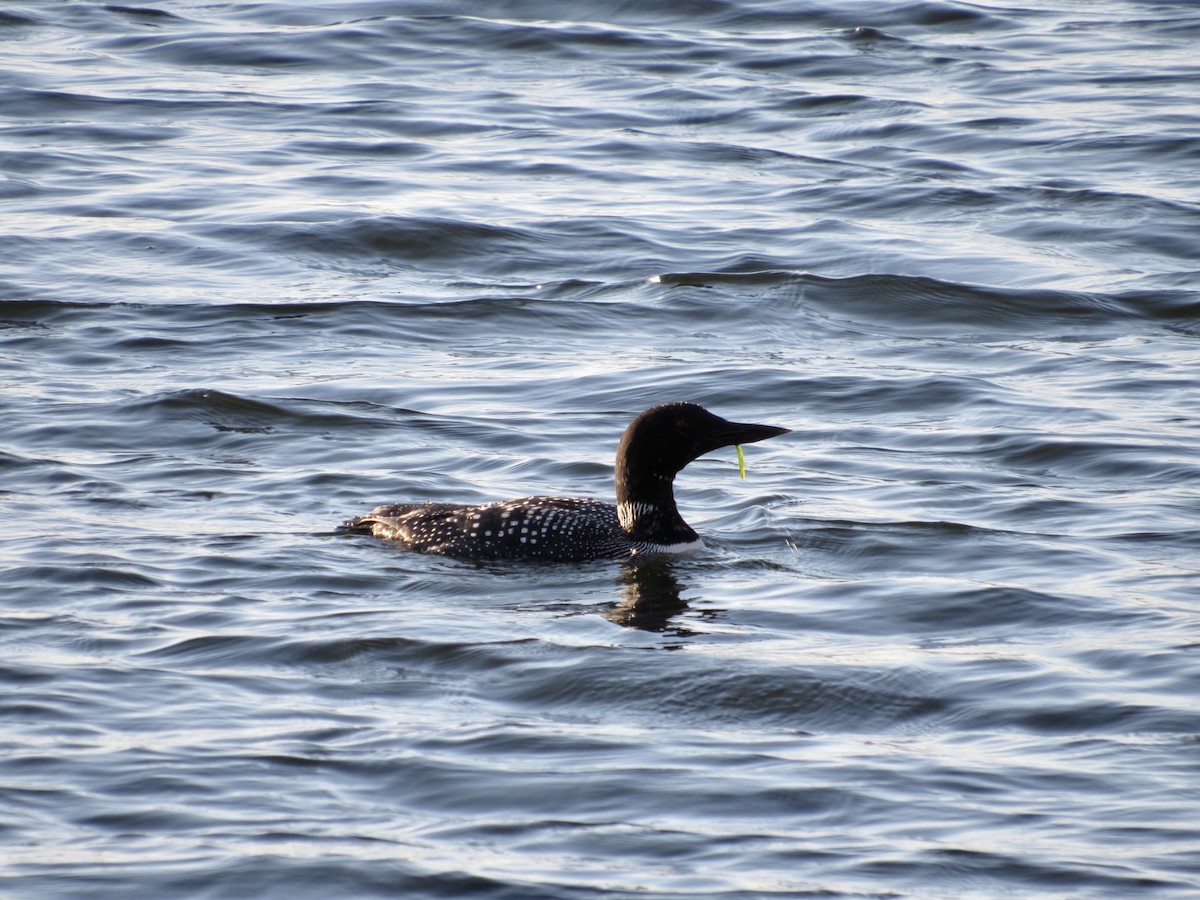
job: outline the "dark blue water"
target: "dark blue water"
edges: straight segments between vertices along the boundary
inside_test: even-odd
[[[1191,897],[1200,889],[1200,7],[1188,2],[922,2],[417,3],[341,0],[322,3],[4,3],[0,13],[0,895],[24,897]],[[611,459],[622,430],[643,407],[692,399],[729,418],[791,426],[792,435],[748,447],[745,482],[730,448],[692,464],[676,484],[682,510],[709,546],[696,556],[648,565],[470,565],[331,531],[381,501],[484,501],[545,493],[612,498]]]

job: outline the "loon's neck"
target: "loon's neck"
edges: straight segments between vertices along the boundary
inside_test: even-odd
[[[620,525],[634,542],[666,546],[690,544],[698,540],[698,535],[683,519],[677,508],[673,494],[674,473],[638,473],[619,460],[616,475],[617,514]]]

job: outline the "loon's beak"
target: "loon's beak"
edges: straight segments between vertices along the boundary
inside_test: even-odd
[[[725,446],[757,442],[788,433],[791,429],[776,426],[755,424],[726,422],[726,427],[721,428],[718,437],[722,442],[716,446]]]

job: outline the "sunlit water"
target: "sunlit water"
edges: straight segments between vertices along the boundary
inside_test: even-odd
[[[1200,387],[1200,7],[1180,2],[934,2],[408,3],[346,2],[139,5],[21,2],[0,5],[0,564],[0,893],[7,897],[323,897],[1194,896],[1200,889]],[[790,426],[792,435],[749,447],[743,483],[731,448],[690,465],[676,486],[683,512],[709,544],[698,556],[651,565],[469,565],[331,532],[378,502],[418,499],[481,501],[546,492],[612,498],[611,457],[627,421],[647,405],[692,399],[729,418]]]

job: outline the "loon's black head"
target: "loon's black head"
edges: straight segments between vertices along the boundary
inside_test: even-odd
[[[789,429],[775,426],[730,422],[693,403],[671,403],[650,408],[639,415],[626,430],[618,448],[615,473],[618,501],[636,501],[660,490],[664,483],[668,491],[675,475],[699,456],[725,446],[755,442],[788,433]]]

